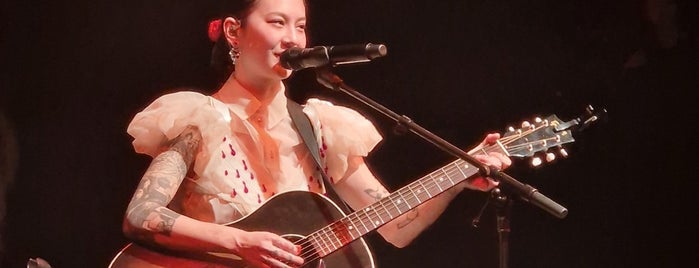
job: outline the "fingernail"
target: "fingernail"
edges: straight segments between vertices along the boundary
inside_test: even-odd
[[[298,245],[296,246],[297,252],[296,251],[297,254],[301,252],[302,248],[300,245]]]

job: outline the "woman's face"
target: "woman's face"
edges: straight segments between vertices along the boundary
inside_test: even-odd
[[[262,78],[273,79],[283,79],[290,76],[292,71],[282,68],[278,61],[282,52],[291,47],[305,47],[307,41],[305,32],[306,24],[306,10],[304,0],[259,0],[255,4],[237,32],[237,40],[240,51],[240,56],[236,64],[236,73],[250,75]]]

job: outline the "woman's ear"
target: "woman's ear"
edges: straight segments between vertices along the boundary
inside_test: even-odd
[[[239,31],[241,27],[241,23],[239,19],[231,17],[228,17],[224,20],[223,25],[223,32],[226,39],[230,45],[237,44],[238,41]]]

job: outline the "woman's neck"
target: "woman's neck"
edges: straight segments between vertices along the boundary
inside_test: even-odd
[[[254,78],[249,78],[249,76],[245,76],[234,72],[230,77],[226,83],[231,85],[229,86],[240,87],[249,92],[254,96],[261,102],[265,104],[270,103],[281,89],[281,80],[266,79]]]

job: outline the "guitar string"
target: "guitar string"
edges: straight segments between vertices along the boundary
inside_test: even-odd
[[[343,241],[341,240],[346,240],[346,235],[344,234],[348,234],[354,238],[362,236],[361,231],[356,228],[353,229],[361,234],[357,235],[353,234],[352,231],[347,228],[349,225],[341,221],[337,221],[327,227],[322,229],[315,233],[308,236],[309,238],[313,238],[317,236],[324,237],[328,237],[328,232],[334,233],[332,234],[340,240],[340,244],[342,247]],[[373,211],[370,206],[368,209],[364,209],[348,215],[345,219],[350,219],[350,223],[352,222],[351,217],[353,216],[357,216],[357,219],[361,220],[362,225],[365,226],[365,233],[369,231],[369,230],[364,223],[365,219],[370,219],[373,217],[367,213],[374,211],[376,216],[383,220],[381,215],[377,213],[375,209]],[[320,248],[323,254],[329,249],[327,241],[323,241],[325,245],[321,245]],[[380,223],[376,223],[373,221],[370,223],[376,228]],[[336,249],[339,247],[336,247],[334,241],[331,241],[334,248]],[[376,207],[381,203],[377,202],[377,203],[371,205]],[[336,232],[337,233],[342,233],[341,237],[337,237]],[[358,214],[361,212],[364,212],[364,217]]]
[[[402,212],[395,203],[391,202],[388,198],[371,205],[369,208],[374,207],[386,207],[386,203],[390,203],[389,208],[392,204],[397,210],[397,215],[402,215],[413,207],[432,198],[459,183],[450,181],[451,185],[441,184],[434,178],[442,177],[434,174],[444,173],[450,179],[456,175],[464,173],[458,167],[461,161],[457,160],[448,165],[450,167],[436,171],[409,185],[400,189],[396,193],[402,196],[398,200],[404,200],[409,207]],[[327,232],[341,232],[349,234],[352,238],[351,240],[342,242],[342,238],[338,237],[341,247],[336,247],[334,241],[331,241],[333,248],[328,247],[329,242],[323,241],[325,245],[320,245],[321,254],[327,255],[362,236],[370,231],[365,229],[365,232],[355,236],[351,230],[347,230],[347,224],[344,223],[340,220],[333,223],[319,231],[308,236],[309,238],[317,236],[330,238]],[[374,221],[373,216],[365,208],[347,216],[346,219],[355,215],[360,221],[372,220],[371,224],[376,228],[388,222],[383,218],[388,215],[389,222],[392,216],[389,209],[379,211],[378,214],[374,208],[374,214],[379,218]],[[421,198],[414,194],[416,188],[423,188],[429,196]],[[306,259],[316,254],[312,251],[307,251],[309,255],[305,254],[300,257]],[[421,182],[428,177],[433,178],[425,183]],[[312,261],[320,257],[320,255],[307,260]],[[360,212],[364,212],[364,217],[360,216]],[[310,241],[301,246],[306,247]],[[422,195],[419,189],[417,195]],[[435,190],[437,190],[435,194],[432,194]],[[343,235],[340,237],[347,237]],[[446,180],[441,182],[447,182]]]
[[[399,201],[402,200],[406,203],[407,208],[403,211],[398,207],[402,204],[397,204],[389,198],[381,200],[361,210],[359,210],[307,236],[308,238],[315,237],[319,237],[323,240],[327,237],[332,240],[329,233],[338,239],[341,247],[336,247],[334,241],[323,241],[323,245],[319,245],[322,254],[331,253],[362,236],[370,231],[383,225],[387,222],[384,218],[388,215],[389,222],[393,217],[391,211],[397,212],[396,215],[402,215],[414,207],[432,198],[459,183],[450,179],[460,174],[464,174],[460,167],[465,161],[458,159],[445,166],[448,168],[443,168],[435,171],[412,183],[394,192],[400,195]],[[344,221],[352,217],[359,219],[364,227],[364,221],[371,220],[371,225],[375,228],[365,228],[365,232],[361,232],[356,228],[348,229],[348,225]],[[447,180],[439,182],[434,178],[444,178],[438,174],[444,174],[449,180],[450,185],[439,184]],[[420,188],[424,189],[428,196],[421,199],[414,193],[416,188],[418,189],[417,194],[422,195]],[[483,148],[486,152],[497,151],[497,145]],[[311,251],[307,251],[310,255],[302,255],[303,259],[313,256],[315,253]],[[346,236],[344,234],[348,234],[353,238],[347,241],[342,242]],[[306,243],[300,244],[303,248],[314,242],[308,241]],[[373,211],[377,218],[371,215],[368,211]],[[352,230],[356,230],[359,235],[354,235]],[[339,232],[343,234],[339,237],[335,234]],[[393,206],[395,211],[387,208]],[[385,209],[377,211],[378,207]],[[432,179],[424,182],[429,177]],[[311,258],[312,261],[319,257]],[[332,244],[333,249],[328,246]],[[434,190],[438,190],[433,195]],[[352,223],[353,219],[348,221]]]
[[[343,219],[332,224],[327,227],[317,231],[313,234],[309,234],[308,238],[312,238],[317,235],[324,234],[328,238],[332,240],[331,242],[334,249],[328,251],[331,253],[332,252],[363,235],[362,233],[356,236],[352,234],[351,230],[347,230],[347,224],[340,221],[344,220],[348,220],[352,223],[351,217],[355,216],[362,221],[360,221],[365,228],[364,234],[368,233],[368,229],[364,223],[365,219],[370,219],[374,216],[369,215],[366,211],[372,211],[371,207],[378,207],[379,205],[385,209],[380,211],[383,215],[376,212],[376,209],[373,210],[378,218],[381,222],[371,222],[375,229],[376,228],[381,225],[385,224],[386,221],[382,218],[387,214],[383,214],[384,210],[388,215],[390,221],[393,217],[390,212],[390,210],[386,209],[386,201],[389,201],[390,197],[386,199],[372,205],[367,209],[363,209],[365,218],[363,220],[359,214],[358,215],[359,211],[349,215]],[[424,200],[427,200],[433,197],[431,193],[430,189],[434,189],[435,184],[440,190],[436,194],[442,193],[444,189],[438,184],[433,180],[429,182],[433,183],[427,187],[422,183],[423,179],[417,180],[421,185],[423,189],[427,190],[429,197]],[[415,195],[413,191],[414,186],[417,186],[417,182],[401,189],[397,192],[401,195],[401,199],[405,200],[405,198],[401,192],[401,190],[406,191],[410,191],[418,202],[418,204],[424,202]],[[451,180],[450,174],[454,171],[454,166],[456,166],[459,172],[463,173],[456,164],[458,160],[451,163],[449,170],[445,170],[442,167],[441,171]],[[321,250],[329,249],[328,244],[325,238],[321,238],[322,242],[326,245],[324,246],[316,242],[319,246]],[[506,138],[501,139],[505,145],[512,140],[518,139],[518,137],[514,137]],[[398,215],[403,214],[403,213],[397,205],[391,201],[390,203],[398,210]],[[353,239],[343,242],[342,240],[347,240],[345,234],[349,234]],[[340,243],[340,247],[335,246],[335,240],[340,240],[338,243]],[[435,178],[434,173],[438,173],[439,170],[430,174],[429,176]],[[486,152],[494,146],[484,148],[484,152]],[[337,236],[337,232],[341,232],[344,234],[339,237]],[[338,239],[335,239],[330,238],[329,233]],[[449,188],[455,184],[452,180],[452,185],[445,188]],[[308,246],[307,244],[313,241],[308,241],[304,246]],[[314,254],[311,250],[309,254]],[[355,230],[358,228],[352,228]],[[355,232],[359,232],[358,230]]]
[[[307,238],[318,236],[322,233],[327,237],[332,240],[328,233],[330,233],[339,240],[340,247],[336,247],[334,241],[331,242],[333,249],[319,245],[323,255],[327,255],[357,239],[370,231],[363,222],[368,219],[371,221],[373,216],[369,215],[367,211],[373,210],[379,219],[370,223],[375,227],[370,230],[376,229],[387,222],[382,218],[388,214],[389,222],[393,217],[389,209],[386,208],[386,203],[389,203],[397,209],[397,215],[401,215],[411,209],[411,205],[407,204],[408,208],[405,212],[401,211],[397,204],[388,198],[386,198],[368,207],[353,213],[307,236]],[[408,185],[400,189],[396,192],[400,195],[400,199],[404,200],[408,203],[417,200],[417,205],[428,200],[459,183],[461,181],[454,183],[451,179],[455,172],[457,175],[464,172],[458,167],[466,162],[462,160],[458,159],[447,165],[446,171],[444,168],[433,172],[419,180]],[[522,132],[521,134],[504,137],[498,140],[505,146],[515,140],[519,139],[523,135],[527,135],[541,128],[540,127]],[[356,216],[365,228],[365,232],[361,233],[353,224],[352,229],[348,229],[347,224],[341,221],[348,220],[352,224],[351,216]],[[451,184],[443,188],[439,183],[434,180],[435,174],[440,173],[440,171],[450,179]],[[421,188],[425,189],[429,197],[422,200],[415,195],[414,189],[419,182]],[[481,148],[486,153],[494,151],[498,151],[497,145]],[[535,142],[524,143],[509,148],[523,147]],[[429,185],[424,184],[423,180],[429,176],[433,179],[428,181]],[[409,192],[416,198],[403,196],[405,192]],[[309,246],[314,242],[308,241],[301,246],[305,247]],[[353,238],[343,242],[343,240],[347,240],[344,234],[348,234]],[[436,187],[440,190],[434,195],[431,193]],[[353,235],[351,230],[356,230],[360,235]],[[376,213],[376,210],[378,206],[385,208]],[[337,236],[337,232],[342,232],[341,238]],[[358,213],[364,211],[364,218]],[[317,254],[310,250],[308,251],[312,255]],[[327,246],[327,241],[322,242]],[[310,261],[320,258],[316,257]],[[327,249],[328,253],[323,253]],[[311,256],[301,256],[307,258]]]

